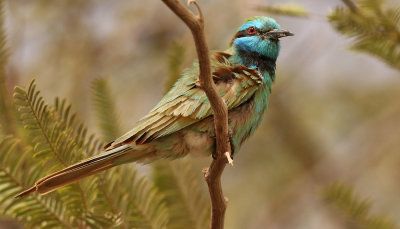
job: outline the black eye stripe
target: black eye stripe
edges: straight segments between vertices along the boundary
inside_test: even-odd
[[[255,27],[253,27],[255,31],[254,33],[249,33],[249,29],[250,27],[244,30],[240,30],[242,31],[237,32],[234,38],[234,39],[244,37],[254,36],[269,32],[273,30],[273,28],[271,28],[265,31],[261,31]]]
[[[248,29],[242,30],[236,33],[235,38],[237,38],[251,36],[259,35],[260,33],[260,32],[257,28],[253,27],[255,31],[254,33],[250,34],[248,31]]]

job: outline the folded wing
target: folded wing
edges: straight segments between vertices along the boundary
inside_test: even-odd
[[[193,69],[186,71],[174,86],[150,112],[150,113],[140,120],[135,128],[113,142],[109,143],[105,148],[109,150],[125,144],[143,144],[154,139],[171,134],[212,115],[212,110],[208,99],[201,87],[198,81],[198,67],[196,63]],[[236,66],[231,65],[228,60],[229,54],[225,53],[217,53],[212,60],[213,79],[216,85],[218,91],[228,106],[228,110],[232,109],[246,102],[252,97],[259,87],[263,86],[263,80],[258,71],[240,65]]]

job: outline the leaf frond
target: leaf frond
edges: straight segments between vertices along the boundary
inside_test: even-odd
[[[137,170],[130,164],[116,167],[105,172],[102,176],[99,184],[105,197],[105,203],[98,203],[101,204],[109,204],[114,211],[120,211],[120,227],[125,228],[134,228],[159,229],[166,228],[167,223],[169,218],[168,213],[169,212],[163,200],[162,194],[152,185],[147,180],[145,177],[139,177],[137,174]]]
[[[168,65],[168,77],[165,86],[166,91],[168,91],[174,84],[180,76],[182,72],[185,58],[185,47],[180,43],[176,42],[171,45],[170,48],[167,61]]]
[[[34,152],[32,160],[39,164],[46,165],[46,174],[65,167],[71,164],[100,151],[101,142],[92,136],[87,136],[87,130],[82,123],[76,119],[76,115],[71,113],[71,107],[63,100],[56,99],[54,106],[47,105],[36,88],[35,81],[32,81],[27,91],[16,86],[14,96],[16,105],[25,129],[29,134],[30,141]],[[57,191],[63,204],[66,208],[69,215],[74,216],[77,224],[89,224],[94,225],[93,221],[90,217],[94,211],[91,206],[98,194],[97,186],[93,178],[88,178],[75,184],[69,185]],[[99,216],[98,220],[103,220]],[[35,180],[32,180],[32,186]]]
[[[322,192],[322,195],[325,202],[335,207],[343,216],[346,220],[347,228],[356,228],[379,229],[398,229],[393,220],[389,219],[388,217],[382,216],[371,215],[370,211],[371,207],[371,203],[368,199],[359,197],[353,190],[352,188],[343,184],[339,183],[335,183],[325,187]]]
[[[161,161],[156,163],[153,167],[153,178],[159,190],[166,195],[165,197],[170,213],[170,223],[168,224],[168,228],[191,228],[198,229],[207,228],[209,223],[210,209],[208,198],[205,195],[206,191],[201,186],[202,179],[194,172],[189,161],[183,159],[178,161]]]
[[[288,16],[293,17],[298,17],[305,18],[309,17],[309,13],[308,12],[304,7],[303,5],[299,4],[291,3],[287,3],[289,4],[282,4],[274,6],[260,6],[256,7],[256,10],[267,13],[272,14]]]
[[[328,17],[329,20],[334,27],[342,34],[354,39],[354,41],[350,48],[353,50],[358,51],[365,52],[376,57],[385,62],[390,66],[396,69],[400,70],[400,8],[395,9],[391,8],[388,9],[384,7],[385,0],[361,0],[357,2],[358,9],[356,13],[344,7],[340,7],[333,11]]]
[[[33,195],[23,199],[14,199],[13,197],[20,192],[28,187],[32,180],[40,178],[43,174],[43,168],[38,164],[32,163],[30,159],[32,153],[32,149],[26,148],[23,152],[17,151],[19,142],[14,138],[9,136],[1,140],[0,145],[0,203],[3,210],[3,214],[11,216],[23,222],[27,227],[48,228],[72,228],[73,217],[69,216],[65,214],[66,208],[63,204],[58,195],[54,194],[46,196]]]
[[[98,181],[99,197],[96,203],[97,206],[108,206],[115,217],[115,220],[121,228],[149,228],[157,229],[165,228],[169,218],[167,209],[161,194],[157,190],[155,186],[147,181],[147,178],[143,177],[139,178],[134,165],[130,164],[111,169],[97,176]],[[115,104],[106,79],[98,79],[93,82],[92,90],[93,92],[93,99],[92,101],[95,113],[97,117],[100,129],[104,138],[111,140],[117,137],[120,131],[114,104]]]
[[[7,46],[7,38],[6,33],[4,27],[4,5],[3,1],[0,1],[0,124],[2,127],[1,131],[5,134],[15,134],[15,117],[10,100],[11,95],[8,89],[6,84],[7,78],[6,67],[8,59],[9,53]]]
[[[92,86],[92,102],[98,124],[102,133],[103,138],[106,142],[110,142],[120,135],[120,127],[117,116],[115,106],[114,100],[110,91],[109,83],[106,78],[98,78],[93,81]]]

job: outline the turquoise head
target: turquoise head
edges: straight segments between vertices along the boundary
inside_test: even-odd
[[[273,19],[268,17],[262,16],[258,16],[247,19],[245,23],[240,27],[232,40],[231,44],[236,54],[241,55],[245,55],[244,58],[247,56],[251,58],[252,56],[259,57],[263,59],[276,60],[279,54],[280,46],[279,42],[279,38],[290,36],[294,36],[291,32],[281,29],[278,23]]]

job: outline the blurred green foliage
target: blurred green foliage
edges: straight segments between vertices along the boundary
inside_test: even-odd
[[[168,63],[168,79],[166,83],[166,91],[168,91],[173,85],[179,77],[181,74],[184,68],[183,69],[183,65],[185,62],[185,48],[182,44],[178,43],[173,43],[171,46],[169,55],[167,59]]]
[[[9,92],[6,85],[6,65],[8,57],[8,51],[6,47],[6,35],[4,29],[2,29],[0,31],[0,68],[1,66],[0,73],[0,98],[2,98],[0,101],[0,117],[1,124],[3,131],[9,134],[13,133],[15,131],[13,123],[13,115],[11,107],[11,101],[10,97]],[[0,3],[0,28],[4,28],[4,13],[3,0]]]
[[[345,219],[344,228],[354,228],[377,229],[394,229],[398,228],[392,220],[387,218],[383,216],[375,216],[370,213],[371,208],[371,204],[369,200],[360,198],[352,189],[352,188],[343,184],[335,183],[330,185],[326,186],[322,192],[323,197],[326,202],[336,207],[338,211],[344,215]]]
[[[393,8],[385,5],[386,0],[359,0],[352,8],[348,7],[339,7],[328,16],[329,19],[333,26],[341,33],[354,39],[351,49],[368,53],[377,57],[384,61],[393,68],[400,70],[400,7]]]
[[[203,180],[200,173],[196,174],[192,167],[192,163],[184,159],[172,161],[172,162],[164,161],[158,162],[153,165],[153,177],[155,184],[165,196],[165,200],[168,206],[170,216],[170,220],[167,228],[183,229],[187,228],[200,229],[209,227],[210,211],[210,207],[208,199],[207,190],[201,187]]]
[[[115,101],[112,96],[110,91],[109,84],[107,78],[98,78],[93,81],[92,86],[92,94],[93,94],[92,98],[93,108],[97,117],[97,122],[101,130],[104,141],[110,142],[116,138],[120,135],[120,126],[116,112]]]
[[[122,166],[102,174],[61,189],[56,192],[44,197],[36,196],[14,200],[13,196],[32,185],[34,180],[80,160],[100,152],[102,144],[94,135],[88,135],[87,130],[83,123],[77,121],[76,114],[72,114],[71,107],[66,104],[65,100],[61,101],[57,98],[53,106],[47,105],[36,88],[34,80],[27,90],[16,87],[14,96],[16,105],[20,114],[24,129],[28,134],[20,140],[13,140],[21,142],[19,149],[26,153],[20,158],[13,148],[13,144],[5,142],[4,165],[5,174],[1,180],[3,189],[1,195],[5,204],[3,213],[21,220],[27,227],[52,228],[58,227],[67,228],[80,227],[101,228],[114,226],[126,228],[165,228],[168,217],[166,208],[156,188],[150,184],[144,177],[139,178],[134,167],[130,166]],[[98,111],[106,105],[94,104],[99,106]],[[20,139],[20,137],[9,137],[13,139]],[[24,165],[23,169],[16,165]],[[99,90],[105,90],[101,86]],[[29,198],[35,200],[30,202]],[[8,165],[13,170],[8,169]]]
[[[309,15],[308,11],[304,8],[304,6],[300,4],[291,3],[289,4],[282,4],[274,6],[262,6],[256,7],[256,9],[262,12],[273,14],[289,16],[294,17],[302,17],[306,18],[310,16]]]

